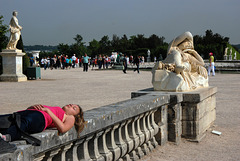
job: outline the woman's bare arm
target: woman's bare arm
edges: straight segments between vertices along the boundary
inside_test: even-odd
[[[74,116],[70,115],[67,115],[66,119],[65,119],[63,123],[50,109],[46,108],[42,108],[42,111],[44,111],[48,113],[52,119],[55,125],[60,133],[64,133],[70,130],[74,125],[75,120]]]
[[[71,129],[74,126],[75,120],[74,116],[70,115],[67,115],[66,119],[65,119],[63,123],[49,108],[46,108],[42,105],[34,105],[28,108],[29,109],[35,109],[39,110],[44,111],[49,114],[53,121],[56,127],[60,133],[64,133]]]

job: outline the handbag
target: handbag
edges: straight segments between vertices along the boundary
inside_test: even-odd
[[[20,128],[21,124],[21,115],[20,115],[17,113],[12,113],[14,114],[10,114],[2,115],[0,117],[0,129],[5,129],[9,128],[13,123],[13,125],[15,124],[17,128],[20,132],[21,134],[21,138],[25,140],[29,143],[36,146],[40,146],[41,144],[41,140],[38,139],[25,132]]]

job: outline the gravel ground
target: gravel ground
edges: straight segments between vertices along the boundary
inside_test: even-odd
[[[75,103],[81,105],[85,111],[86,110],[98,107],[116,102],[125,100],[131,98],[131,92],[147,88],[152,87],[151,80],[152,74],[148,71],[142,71],[138,74],[130,70],[125,74],[119,70],[90,70],[87,72],[83,72],[81,68],[74,68],[76,69],[64,70],[41,70],[42,80],[32,80],[25,82],[0,82],[0,113],[2,114],[24,109],[34,104],[43,104],[53,106],[62,106],[71,103]],[[170,160],[240,160],[240,147],[239,143],[240,135],[240,110],[238,101],[240,96],[240,74],[221,74],[217,73],[215,77],[210,76],[209,81],[209,85],[218,87],[217,100],[217,118],[214,127],[207,132],[205,138],[199,143],[188,142],[184,138],[179,146],[169,143],[161,147],[161,146],[153,150],[154,151],[140,160],[154,160],[152,161]],[[216,130],[223,133],[219,136],[211,133],[211,130]]]

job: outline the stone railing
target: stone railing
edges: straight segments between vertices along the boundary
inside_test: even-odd
[[[0,155],[0,160],[57,160],[110,160],[136,160],[149,153],[154,148],[160,145],[164,145],[169,141],[179,144],[182,136],[193,140],[200,141],[206,130],[214,121],[216,117],[208,118],[215,115],[215,102],[211,102],[211,99],[215,100],[216,88],[207,88],[194,93],[155,92],[151,90],[136,91],[132,93],[132,99],[101,107],[84,112],[85,121],[89,121],[78,139],[74,128],[64,134],[60,134],[54,129],[49,129],[37,134],[32,135],[42,140],[41,146],[32,146],[22,141],[13,142],[19,147],[14,153],[8,153]],[[212,108],[204,107],[210,103]]]

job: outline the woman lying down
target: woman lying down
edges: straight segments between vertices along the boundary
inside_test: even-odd
[[[20,140],[22,135],[21,131],[25,132],[29,134],[38,133],[43,131],[47,128],[51,128],[56,127],[60,133],[64,133],[68,131],[75,125],[76,131],[77,129],[78,134],[83,130],[85,122],[83,116],[83,112],[82,108],[78,105],[74,104],[70,104],[63,107],[52,107],[44,105],[34,105],[30,107],[25,110],[16,112],[20,117],[20,121],[21,123],[19,128],[17,124],[13,123],[7,128],[0,128],[0,154],[5,153],[12,152],[16,150],[16,145],[7,143],[11,141]],[[0,119],[9,115],[10,117],[11,113],[6,115],[0,115]]]

